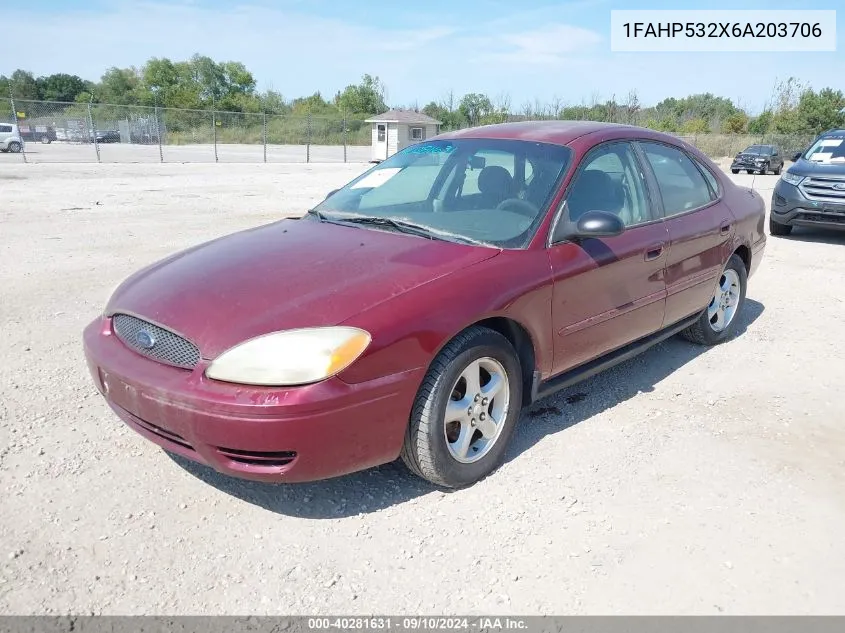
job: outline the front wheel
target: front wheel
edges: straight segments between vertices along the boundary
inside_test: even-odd
[[[51,142],[51,140],[49,136],[47,135],[43,135],[41,138],[41,143],[44,144],[50,144]]]
[[[14,153],[18,153],[21,151],[22,147],[20,143],[15,141],[8,143],[8,151]]]
[[[522,372],[518,356],[507,338],[495,331],[474,325],[456,337],[437,355],[425,377],[415,401],[401,453],[401,457],[411,472],[437,485],[452,488],[468,486],[486,477],[502,464],[521,409],[522,395]]]
[[[769,165],[764,165],[760,170],[760,175],[765,175],[768,173],[769,169]]]
[[[783,165],[782,164],[778,166],[774,172],[775,175],[779,175],[781,174]]]
[[[734,174],[738,174],[740,170],[738,169],[731,169],[731,172]]]
[[[738,318],[745,301],[747,281],[747,272],[743,260],[735,254],[730,257],[715,287],[713,295],[708,305],[694,324],[681,332],[682,337],[697,344],[711,346],[722,342],[732,336],[737,327]]]

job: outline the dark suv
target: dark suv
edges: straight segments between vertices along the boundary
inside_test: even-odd
[[[732,174],[736,174],[745,169],[749,173],[758,172],[765,175],[770,170],[776,175],[780,174],[784,164],[784,160],[780,149],[775,145],[752,145],[736,155],[731,165]]]
[[[793,158],[795,162],[777,182],[773,192],[769,227],[772,235],[790,235],[793,226],[815,226],[824,228],[845,230],[845,128],[823,132],[804,153],[797,153]]]

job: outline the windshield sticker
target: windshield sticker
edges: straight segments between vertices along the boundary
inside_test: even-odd
[[[454,150],[454,145],[428,144],[420,144],[411,147],[406,150],[408,154],[425,154],[448,153]]]
[[[831,139],[824,139],[820,141],[820,146],[825,147],[837,147],[843,144],[843,140],[841,139],[829,138]]]
[[[826,162],[830,161],[832,157],[832,153],[828,152],[816,152],[811,156],[811,160],[821,162]]]
[[[403,169],[401,168],[385,168],[381,169],[377,169],[353,185],[352,185],[351,189],[367,188],[375,188],[382,185]]]

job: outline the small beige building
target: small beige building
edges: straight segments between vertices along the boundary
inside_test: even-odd
[[[441,122],[425,114],[409,110],[391,110],[366,120],[372,127],[372,161],[377,162],[385,159],[408,146],[415,144],[439,134]]]

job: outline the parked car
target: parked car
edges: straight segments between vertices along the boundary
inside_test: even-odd
[[[754,172],[765,174],[771,171],[776,175],[780,174],[784,166],[784,159],[779,147],[775,145],[752,145],[736,155],[731,165],[731,170],[733,174],[737,174],[741,170],[745,170],[750,174]]]
[[[777,182],[772,194],[769,230],[772,235],[785,236],[790,234],[794,226],[813,226],[828,229],[845,230],[845,129],[827,130],[817,138],[806,151],[797,153],[793,157],[794,163]]]
[[[23,144],[17,125],[13,124],[0,123],[0,151],[17,153],[21,151],[23,147]]]
[[[40,125],[20,124],[19,128],[21,136],[24,141],[33,141],[40,142],[44,144],[49,144],[53,141],[57,140],[57,135],[54,127],[45,125]]]
[[[99,131],[99,130],[95,133],[89,132],[90,142],[94,142],[95,137],[97,143],[117,143],[121,142],[121,136],[119,130],[111,130]]]
[[[617,124],[552,121],[500,124],[447,133],[403,149],[334,192],[299,219],[286,219],[195,246],[136,272],[116,288],[103,311],[84,331],[84,348],[93,381],[112,409],[132,429],[163,448],[232,476],[274,482],[300,482],[338,476],[402,458],[412,472],[442,487],[466,487],[494,471],[502,462],[523,407],[627,359],[678,333],[698,345],[716,345],[738,332],[749,279],[759,267],[766,243],[764,201],[756,191],[736,185],[698,149],[668,134]]]

